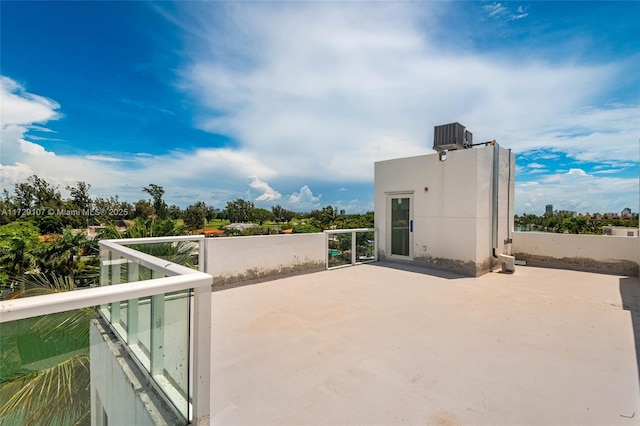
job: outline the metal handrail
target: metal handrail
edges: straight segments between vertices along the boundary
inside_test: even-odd
[[[115,241],[121,240],[101,240],[99,245],[119,254],[140,265],[154,270],[168,276],[183,275],[198,273],[198,271],[148,254],[135,250]],[[160,241],[164,239],[148,241],[145,243],[151,243],[172,242],[170,241]],[[143,244],[140,238],[135,242],[127,241],[126,244]]]
[[[191,272],[187,275],[180,275],[109,286],[90,288],[67,292],[55,293],[30,297],[12,299],[0,302],[0,323],[67,311],[127,300],[211,285],[213,279],[210,275],[186,268]]]
[[[327,230],[323,231],[326,233],[333,234],[343,233],[360,232],[374,232],[377,230],[374,228],[355,228],[353,229],[343,229]]]

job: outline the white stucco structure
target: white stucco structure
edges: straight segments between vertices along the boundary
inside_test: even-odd
[[[498,261],[493,255],[510,254],[510,244],[506,243],[510,237],[513,229],[515,156],[511,151],[497,146],[448,151],[445,158],[433,154],[375,162],[375,225],[379,233],[379,255],[381,259],[395,259],[423,264],[427,266],[453,270],[468,275],[477,276],[489,271]],[[494,161],[497,169],[497,206],[494,205]],[[494,235],[494,208],[497,209],[497,235]]]
[[[214,287],[246,281],[265,279],[305,272],[324,270],[326,257],[325,236],[322,232],[308,234],[274,235],[263,236],[206,238],[205,242],[206,246],[206,269],[214,278]]]

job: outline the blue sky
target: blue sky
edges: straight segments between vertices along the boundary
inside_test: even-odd
[[[640,2],[132,2],[49,2],[0,2],[2,127],[0,176],[4,188],[35,173],[62,188],[79,180],[91,183],[93,196],[117,195],[132,202],[148,196],[140,190],[151,182],[165,187],[165,201],[183,206],[201,200],[220,208],[239,196],[267,208],[277,204],[300,212],[331,204],[352,213],[373,210],[373,162],[431,152],[434,125],[457,121],[466,125],[476,141],[493,139],[517,153],[516,213],[542,213],[547,202],[560,209],[588,212],[619,212],[626,207],[638,212],[638,168],[640,128]]]

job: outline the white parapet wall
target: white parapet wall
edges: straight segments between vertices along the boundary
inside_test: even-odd
[[[535,232],[514,232],[513,237],[513,253],[517,260],[523,260],[532,265],[546,266],[592,270],[629,275],[638,275],[640,254],[640,248],[638,237],[587,235],[566,234]]]
[[[238,237],[223,237],[209,238],[205,239],[206,249],[206,272],[214,277],[214,287],[222,286],[251,281],[272,279],[284,276],[321,270],[325,269],[326,256],[325,237],[323,233],[274,235]]]

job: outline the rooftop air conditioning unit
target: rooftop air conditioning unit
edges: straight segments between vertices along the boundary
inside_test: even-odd
[[[434,144],[433,149],[437,151],[441,151],[461,149],[471,148],[473,142],[472,137],[472,133],[466,130],[466,127],[456,122],[448,124],[436,126],[434,128]]]

